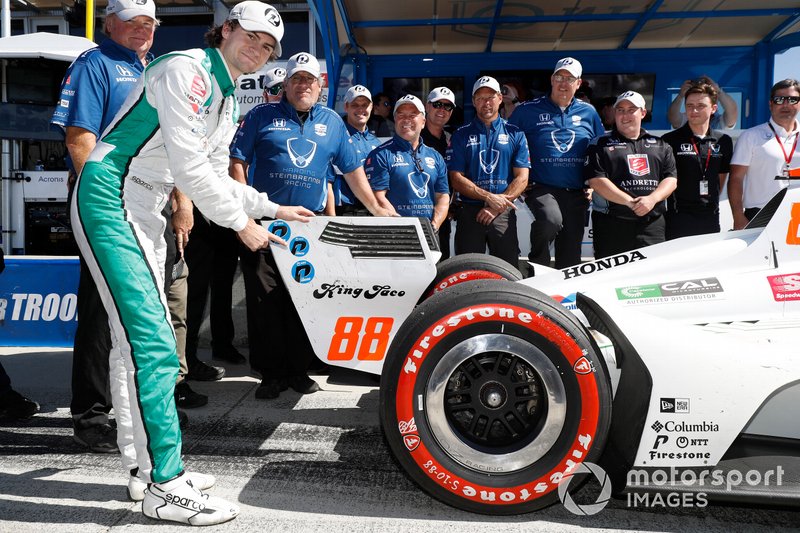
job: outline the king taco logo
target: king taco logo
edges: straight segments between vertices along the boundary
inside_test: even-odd
[[[773,295],[775,301],[779,302],[800,300],[800,273],[794,273],[775,276],[770,276],[767,278],[771,288]]]
[[[645,176],[650,174],[650,170],[649,161],[646,155],[642,154],[628,154],[627,158],[629,173],[634,176]]]

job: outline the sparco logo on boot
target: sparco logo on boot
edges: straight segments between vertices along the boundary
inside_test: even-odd
[[[189,498],[177,496],[170,493],[165,494],[165,500],[169,503],[188,509],[197,511],[201,511],[205,509],[205,505],[202,503]]]
[[[616,267],[642,259],[648,258],[639,251],[634,251],[616,255],[591,262],[568,268],[562,270],[565,279],[569,279]]]

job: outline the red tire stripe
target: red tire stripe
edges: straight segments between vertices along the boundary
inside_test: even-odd
[[[423,441],[409,453],[420,469],[434,481],[456,495],[479,503],[499,505],[519,504],[545,495],[556,489],[561,478],[570,472],[585,459],[594,441],[600,415],[599,394],[594,373],[583,375],[575,374],[580,389],[582,410],[577,435],[567,453],[552,470],[532,481],[518,486],[501,488],[487,486],[469,482],[443,467],[428,450]],[[513,310],[513,319],[505,318],[545,337],[558,347],[569,363],[569,370],[585,354],[572,337],[554,322],[527,309],[512,305],[484,304],[453,312],[430,326],[416,341],[399,376],[396,397],[396,409],[398,425],[415,418],[414,402],[414,389],[417,379],[417,372],[409,369],[419,367],[434,347],[446,337],[445,333],[468,325],[497,320],[500,308]],[[425,467],[426,462],[436,467],[435,472],[430,472],[430,467]],[[439,472],[444,472],[447,478],[438,480]],[[495,312],[490,316],[481,315],[482,310],[488,315],[490,309]]]

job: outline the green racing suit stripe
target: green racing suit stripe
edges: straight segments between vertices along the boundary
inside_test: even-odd
[[[161,295],[162,280],[154,256],[146,257],[140,238],[146,235],[131,218],[123,193],[130,161],[158,130],[158,118],[155,109],[148,104],[142,93],[141,98],[120,118],[101,140],[115,147],[101,160],[87,162],[76,187],[79,220],[110,293],[122,330],[112,329],[122,352],[128,351],[133,367],[133,385],[139,414],[132,409],[131,417],[140,417],[141,423],[133,427],[143,427],[144,435],[134,436],[139,443],[144,442],[152,468],[151,477],[154,482],[166,481],[178,475],[183,469],[180,456],[181,438],[174,398],[174,387],[178,369],[175,335],[169,320],[169,312]]]

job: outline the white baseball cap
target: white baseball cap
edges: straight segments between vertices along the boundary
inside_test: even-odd
[[[553,72],[554,74],[560,70],[566,70],[576,78],[581,78],[582,72],[582,65],[578,60],[571,57],[566,57],[559,60],[556,64],[555,68]]]
[[[271,69],[266,72],[264,76],[265,86],[266,89],[272,88],[274,86],[283,82],[286,76],[286,69],[281,67],[277,67]]]
[[[281,54],[282,50],[280,42],[284,34],[284,25],[281,16],[275,8],[268,4],[255,0],[246,0],[235,5],[231,10],[228,16],[227,20],[236,20],[244,30],[252,32],[260,32],[265,33],[273,37],[276,42],[275,53],[278,58]]]
[[[363,97],[367,98],[372,103],[372,97],[370,92],[367,88],[362,85],[354,85],[348,89],[345,95],[344,100],[344,104],[350,103],[358,97]]]
[[[437,87],[430,92],[427,98],[427,102],[436,102],[442,100],[448,101],[454,105],[456,105],[455,101],[454,94],[449,88],[445,87]]]
[[[109,0],[106,9],[106,16],[113,14],[123,21],[128,21],[138,16],[146,16],[156,21],[156,8],[154,0]]]
[[[397,100],[393,110],[393,114],[395,114],[400,106],[409,104],[414,105],[421,114],[425,115],[425,108],[423,104],[419,98],[413,95],[408,94]]]
[[[628,101],[638,108],[642,109],[646,109],[646,105],[645,100],[642,95],[637,92],[633,91],[626,91],[618,96],[614,105],[615,108],[620,102],[626,100]]]
[[[321,77],[320,70],[320,65],[317,59],[312,54],[305,52],[300,52],[290,57],[287,63],[286,70],[286,77],[290,78],[298,72],[306,72],[319,79]]]
[[[501,89],[499,83],[495,78],[488,76],[483,76],[474,83],[472,91],[473,96],[480,88],[487,87],[497,92],[497,93],[501,93]]]

